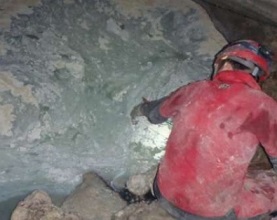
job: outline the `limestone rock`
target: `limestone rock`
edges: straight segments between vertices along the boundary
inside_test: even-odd
[[[157,170],[157,166],[153,166],[152,168],[147,171],[147,172],[131,176],[126,183],[128,190],[136,195],[141,196],[145,194],[151,190],[152,186]]]
[[[63,212],[60,208],[56,207],[52,202],[51,199],[46,192],[42,191],[35,191],[28,196],[22,201],[18,204],[11,217],[11,220],[82,220],[77,215]]]
[[[128,206],[124,209],[118,212],[114,215],[112,220],[174,220],[174,218],[169,215],[166,211],[159,206],[158,202],[153,202],[150,204],[145,203],[133,204]]]
[[[110,220],[112,215],[122,209],[126,206],[126,202],[121,199],[118,194],[111,190],[101,178],[96,174],[91,172],[87,173],[83,176],[83,182],[75,190],[65,201],[62,206],[63,210],[76,212],[80,216],[85,220]]]

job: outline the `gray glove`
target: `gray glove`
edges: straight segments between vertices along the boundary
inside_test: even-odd
[[[146,116],[151,123],[156,124],[162,123],[166,121],[167,119],[160,114],[159,109],[161,105],[166,98],[167,97],[165,97],[158,100],[152,101],[147,101],[144,97],[143,99],[143,103],[140,104],[134,107],[130,114],[133,125],[137,123],[136,118],[136,117],[141,116]]]

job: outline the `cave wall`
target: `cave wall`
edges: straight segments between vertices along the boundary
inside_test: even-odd
[[[248,0],[233,0],[229,1],[215,0],[204,0],[202,1],[207,2],[216,6],[225,8],[238,13],[242,15],[250,17],[256,20],[263,21],[277,26],[277,15],[276,11],[277,7],[277,2],[274,0],[258,0],[254,1]]]
[[[162,97],[178,87],[191,81],[208,77],[211,71],[214,54],[227,42],[216,29],[204,9],[192,1],[162,0],[153,1],[147,0],[132,1],[126,0],[60,0],[56,1],[50,0],[35,1],[1,0],[0,19],[0,167],[0,200],[12,197],[36,188],[46,189],[51,192],[68,193],[80,180],[83,173],[89,170],[95,170],[109,182],[115,177],[144,170],[157,163],[162,154],[170,129],[170,122],[159,126],[150,124],[143,118],[135,125],[131,124],[129,114],[133,107],[141,102],[142,98],[155,99]]]

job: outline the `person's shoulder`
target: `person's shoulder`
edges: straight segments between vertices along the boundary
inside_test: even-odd
[[[261,90],[253,90],[255,89],[251,90],[251,92],[256,101],[261,105],[259,106],[270,106],[272,108],[276,108],[277,111],[277,100],[265,92]]]
[[[203,80],[198,80],[190,82],[184,86],[197,86],[208,85],[212,83],[212,81],[207,79],[201,79]]]

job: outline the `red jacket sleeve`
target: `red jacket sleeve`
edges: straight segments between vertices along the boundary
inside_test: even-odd
[[[197,82],[193,82],[195,83],[188,84],[184,86],[183,86],[171,93],[168,97],[163,103],[160,108],[160,113],[163,117],[170,118],[174,116],[178,111],[178,110],[183,103],[187,101],[191,96],[192,91],[194,87],[199,83]]]

